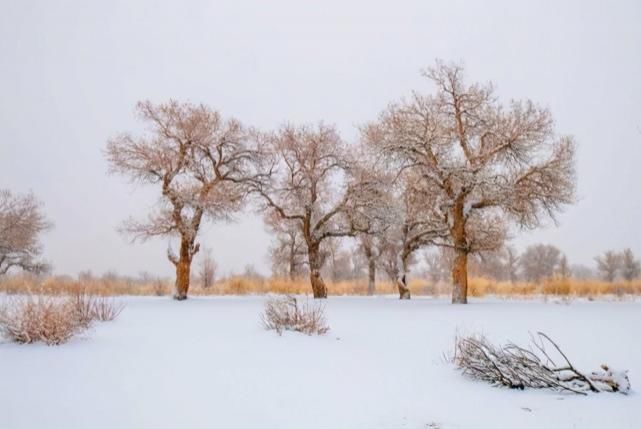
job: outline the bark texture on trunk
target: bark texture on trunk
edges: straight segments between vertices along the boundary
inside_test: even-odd
[[[320,252],[318,246],[308,246],[308,253],[310,269],[310,280],[312,288],[314,298],[327,298],[327,289],[320,272],[321,267]]]
[[[452,279],[453,283],[452,298],[452,304],[467,304],[467,295],[468,283],[467,272],[468,252],[463,249],[457,249],[454,260],[452,270]]]
[[[187,296],[190,284],[191,263],[194,255],[198,250],[198,244],[194,247],[193,242],[191,242],[187,239],[181,239],[180,252],[178,259],[170,255],[169,259],[175,264],[176,270],[176,275],[174,299],[181,301],[187,299]]]
[[[406,275],[404,273],[401,278],[396,281],[399,292],[399,299],[403,300],[404,299],[411,299],[411,295],[410,290],[407,285]]]
[[[190,275],[191,261],[181,259],[176,266],[176,273],[175,292],[174,299],[179,300],[183,300],[187,299],[187,294],[189,289],[190,283]]]
[[[371,296],[375,294],[375,289],[376,267],[375,259],[370,257],[368,261],[368,285],[367,294]]]
[[[452,280],[453,284],[452,295],[452,304],[467,304],[467,294],[468,284],[467,267],[469,248],[468,248],[465,225],[466,219],[464,209],[464,197],[462,196],[457,199],[454,207],[452,235],[455,247],[455,255],[452,267]]]

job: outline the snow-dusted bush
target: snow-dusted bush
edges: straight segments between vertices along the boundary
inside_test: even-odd
[[[83,289],[78,290],[68,298],[73,305],[74,310],[79,323],[89,326],[94,321],[113,321],[122,311],[125,306],[112,298],[104,297],[99,297],[89,294]]]
[[[576,369],[556,343],[543,333],[539,332],[532,340],[532,347],[527,349],[511,343],[497,347],[481,335],[457,337],[452,361],[467,376],[496,385],[501,385],[516,389],[533,388],[547,388],[575,393],[584,395],[588,392],[618,392],[626,394],[631,390],[627,371],[613,371],[606,365],[601,366],[602,371],[597,371],[587,374]],[[552,354],[559,362],[558,366],[552,358]],[[553,351],[546,351],[546,345],[550,347]]]
[[[123,305],[110,298],[93,296],[83,291],[77,291],[73,294],[66,297],[43,295],[28,295],[12,298],[0,304],[0,334],[11,341],[23,343],[43,342],[50,345],[57,345],[65,343],[75,335],[79,334],[89,328],[94,321],[110,321],[115,319],[123,309]]]
[[[104,322],[105,321],[111,321],[115,320],[124,309],[124,304],[118,302],[112,298],[104,297],[99,297],[94,300],[93,304],[92,313],[93,319]]]
[[[87,294],[84,290],[78,289],[66,299],[71,306],[73,312],[76,319],[79,324],[88,328],[94,319],[94,306],[95,298],[91,295]]]
[[[50,345],[58,345],[66,342],[71,338],[87,329],[89,325],[79,319],[74,302],[69,299],[64,299],[48,296],[36,296],[30,295],[5,301],[0,308],[0,334],[11,341],[23,343],[43,342]]]
[[[280,335],[285,330],[289,330],[301,332],[310,335],[322,335],[328,332],[330,328],[327,324],[324,313],[324,307],[320,302],[307,299],[301,304],[296,297],[288,295],[283,297],[271,297],[266,301],[264,313],[261,318],[263,326],[269,330],[276,330]]]

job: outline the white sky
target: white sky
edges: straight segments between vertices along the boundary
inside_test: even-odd
[[[59,274],[91,269],[97,274],[112,269],[130,275],[144,270],[167,276],[173,271],[165,256],[166,240],[130,245],[114,228],[131,213],[143,214],[153,201],[157,190],[131,186],[119,177],[109,175],[102,151],[109,136],[137,128],[132,109],[137,100],[163,101],[172,98],[208,104],[251,125],[272,129],[285,122],[315,122],[321,119],[336,124],[349,142],[357,137],[356,126],[375,117],[387,104],[414,89],[428,88],[418,72],[437,58],[465,61],[469,80],[494,81],[503,99],[527,97],[552,109],[560,133],[574,134],[578,143],[579,203],[560,216],[560,226],[519,235],[517,246],[538,242],[554,243],[567,253],[571,262],[591,264],[595,254],[607,249],[629,247],[641,256],[641,2],[637,0],[608,2],[586,1],[493,2],[431,1],[176,1],[20,1],[0,1],[0,186],[20,192],[32,190],[44,201],[45,209],[56,228],[44,237],[45,254]],[[223,271],[241,270],[248,263],[267,273],[266,251],[270,240],[257,216],[248,214],[235,224],[207,225],[201,241],[212,249]]]

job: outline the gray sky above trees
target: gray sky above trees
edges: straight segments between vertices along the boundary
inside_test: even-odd
[[[559,217],[560,226],[517,235],[517,247],[536,242],[553,243],[568,254],[570,261],[593,265],[593,257],[605,249],[629,247],[641,255],[641,28],[641,2],[634,0],[606,3],[597,1],[523,2],[404,1],[375,3],[367,1],[232,1],[154,2],[150,1],[72,2],[25,1],[3,2],[0,12],[0,187],[23,193],[31,189],[45,204],[45,211],[56,227],[44,237],[45,255],[59,273],[91,269],[98,274],[111,268],[131,275],[143,270],[170,275],[173,268],[166,259],[166,240],[131,245],[114,230],[127,215],[144,215],[157,196],[157,189],[132,186],[117,176],[108,176],[103,151],[108,138],[119,132],[141,129],[132,112],[137,100],[165,101],[170,97],[209,105],[254,126],[272,130],[287,121],[294,123],[324,121],[335,124],[349,143],[358,137],[356,126],[373,119],[390,102],[414,90],[432,90],[418,71],[438,58],[464,61],[468,81],[494,81],[503,100],[527,97],[551,109],[559,133],[573,134],[578,142],[578,203]],[[259,216],[247,214],[234,224],[206,225],[201,242],[212,250],[222,272],[241,270],[248,263],[267,273],[267,252],[270,239]]]

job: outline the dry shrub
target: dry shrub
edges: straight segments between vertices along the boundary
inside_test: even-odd
[[[496,347],[484,337],[477,335],[456,338],[454,355],[451,360],[466,375],[474,379],[485,381],[494,385],[500,385],[515,389],[536,388],[546,388],[586,395],[586,392],[618,392],[626,394],[631,390],[627,371],[613,371],[606,365],[601,365],[602,371],[596,371],[589,374],[577,370],[555,342],[543,333],[539,332],[536,337],[532,338],[531,347],[527,349],[511,343]],[[559,361],[558,366],[554,359]]]
[[[67,298],[72,305],[79,323],[89,325],[94,321],[114,321],[124,308],[124,304],[118,302],[112,298],[92,295],[83,289],[79,289]]]
[[[93,302],[92,315],[94,320],[102,321],[103,322],[108,321],[112,321],[116,319],[124,309],[124,304],[118,302],[111,298],[103,297],[97,297]]]
[[[5,338],[18,343],[24,343],[43,342],[49,345],[58,345],[66,342],[75,335],[79,334],[89,327],[89,323],[82,322],[78,319],[75,304],[72,300],[40,295],[29,295],[24,297],[14,298],[4,303],[0,309],[0,332]]]
[[[78,323],[87,327],[94,321],[94,309],[95,297],[88,294],[83,290],[79,289],[67,298],[67,300],[70,304]]]
[[[289,295],[281,297],[270,297],[265,304],[265,310],[261,317],[262,325],[268,330],[276,330],[280,336],[284,330],[288,330],[300,332],[310,335],[323,335],[328,332],[330,328],[327,324],[324,313],[324,307],[319,301],[311,301],[306,298],[304,303],[300,304],[296,297]]]
[[[165,296],[170,294],[172,290],[168,286],[164,281],[160,279],[155,279],[157,280],[153,281],[152,288],[153,294],[157,296]]]
[[[58,296],[35,294],[30,294],[6,300],[0,307],[0,333],[9,340],[20,343],[43,342],[50,345],[58,345],[66,342],[72,337],[88,329],[94,321],[112,321],[123,311],[124,305],[106,297],[97,297],[89,294],[82,290],[76,290],[73,294],[66,296]]]

